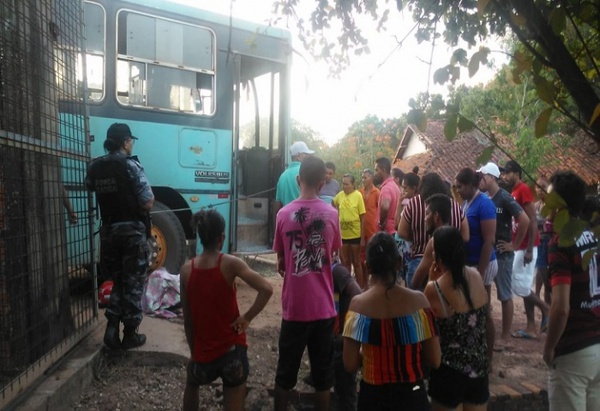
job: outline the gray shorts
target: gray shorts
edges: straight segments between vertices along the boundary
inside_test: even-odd
[[[494,281],[497,289],[497,299],[502,302],[507,301],[513,297],[512,290],[512,271],[513,267],[514,253],[510,252],[497,254],[498,271]]]

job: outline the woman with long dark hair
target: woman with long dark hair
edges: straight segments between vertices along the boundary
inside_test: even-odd
[[[346,318],[344,330],[344,339],[343,360],[346,371],[354,372],[362,365],[362,377],[358,402],[358,410],[429,410],[429,404],[423,381],[425,367],[438,367],[440,362],[440,347],[437,328],[434,315],[425,296],[420,292],[411,290],[397,284],[396,279],[399,261],[399,256],[394,237],[384,232],[378,232],[370,240],[367,246],[367,268],[371,276],[372,284],[368,290],[352,299]]]
[[[433,233],[434,263],[442,274],[437,280],[429,283],[424,291],[437,318],[440,334],[442,357],[440,368],[432,370],[429,381],[429,392],[434,410],[456,409],[461,403],[465,411],[485,410],[489,398],[488,373],[489,363],[486,336],[486,323],[488,315],[488,299],[481,275],[477,270],[466,265],[465,248],[461,235],[455,227],[442,226]]]
[[[272,286],[266,279],[252,269],[240,258],[221,252],[225,239],[225,220],[219,212],[213,209],[200,211],[193,215],[192,227],[202,243],[203,251],[185,263],[180,272],[181,280],[181,296],[184,319],[185,334],[190,350],[190,358],[188,365],[183,410],[199,410],[198,399],[199,386],[208,384],[220,377],[223,384],[223,406],[225,410],[243,410],[246,393],[246,381],[249,371],[247,354],[246,331],[250,323],[263,309],[272,295]],[[257,292],[254,302],[242,315],[238,307],[236,295],[236,278],[241,279]]]

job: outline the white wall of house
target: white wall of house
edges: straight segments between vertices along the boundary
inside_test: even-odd
[[[413,135],[410,139],[410,140],[406,149],[406,150],[403,155],[402,158],[407,158],[413,155],[423,153],[427,151],[427,148],[425,144],[415,135]]]

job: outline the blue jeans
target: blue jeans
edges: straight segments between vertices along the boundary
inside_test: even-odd
[[[411,288],[412,280],[417,269],[423,257],[421,256],[415,256],[409,261],[406,279],[408,289],[409,288]]]

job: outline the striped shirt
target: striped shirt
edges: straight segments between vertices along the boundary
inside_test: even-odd
[[[435,316],[429,307],[401,317],[382,319],[376,319],[368,317],[350,310],[347,313],[343,336],[357,341],[362,344],[362,378],[366,383],[377,385],[392,383],[412,383],[423,379],[424,375],[421,363],[422,342],[439,335]]]
[[[412,238],[411,258],[419,257],[423,256],[423,254],[430,237],[427,233],[425,221],[425,210],[426,206],[424,200],[422,200],[421,195],[417,195],[410,200],[404,209],[402,215],[410,227]],[[450,225],[460,230],[462,221],[466,217],[459,204],[455,201],[451,200],[452,205]]]

